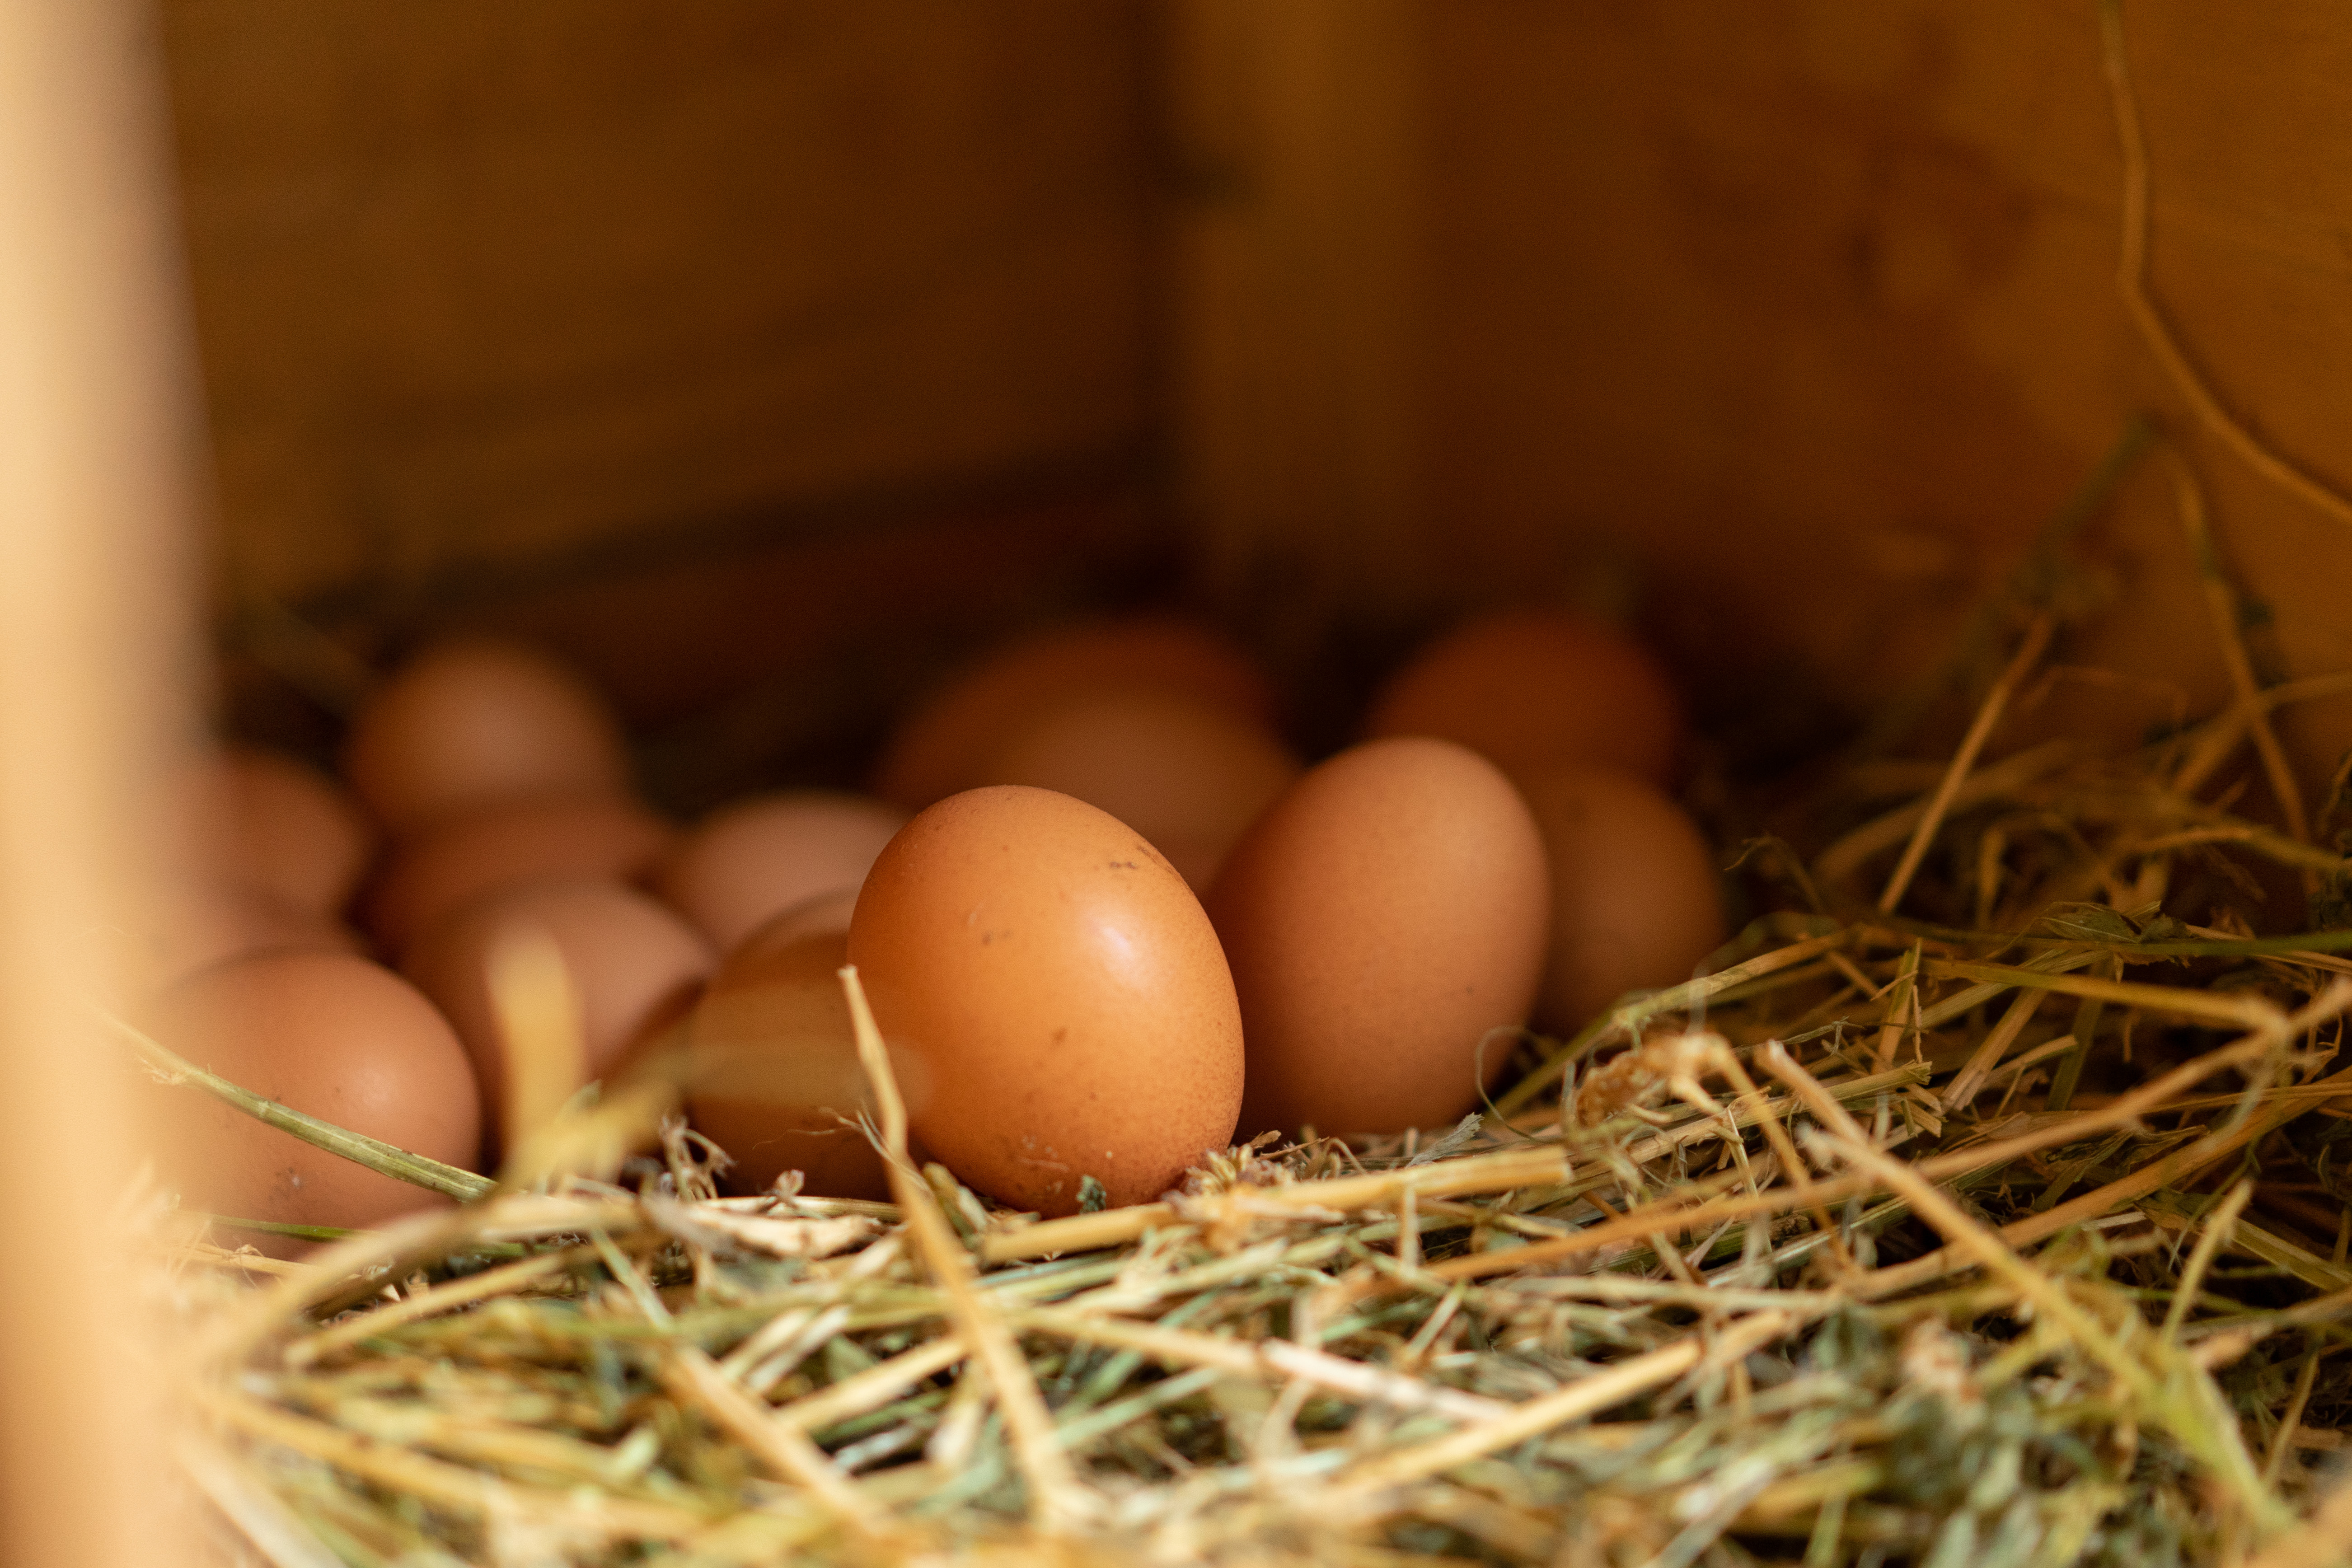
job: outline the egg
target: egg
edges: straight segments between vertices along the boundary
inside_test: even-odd
[[[1248,658],[1213,631],[1171,616],[1142,616],[1123,621],[1066,627],[1039,635],[1000,650],[944,686],[898,726],[877,769],[875,793],[912,811],[982,782],[978,773],[991,750],[1012,726],[1051,702],[1096,692],[1139,689],[1170,691],[1192,696],[1263,723],[1272,723],[1276,705],[1270,685]]]
[[[367,900],[369,927],[390,953],[402,953],[425,931],[468,903],[507,887],[558,877],[635,880],[649,875],[677,837],[671,826],[632,799],[609,794],[569,794],[500,801],[438,817],[397,845]]]
[[[132,915],[123,950],[131,968],[130,985],[135,995],[159,991],[200,970],[236,958],[268,952],[293,951],[357,953],[362,946],[357,933],[326,917],[292,907],[248,885],[206,880],[166,879]]]
[[[1010,731],[981,770],[983,783],[1034,785],[1067,794],[1108,812],[1141,834],[1170,860],[1196,891],[1206,887],[1234,840],[1300,773],[1300,762],[1265,727],[1223,706],[1174,691],[1128,690],[1096,694],[1052,704]]]
[[[1230,972],[1205,912],[1177,870],[1135,831],[1085,802],[1039,788],[997,785],[958,794],[919,813],[877,859],[856,900],[848,944],[887,1042],[920,1066],[926,1093],[910,1110],[912,1127],[938,1159],[979,1191],[1021,1208],[1064,1215],[1078,1209],[1084,1179],[1097,1180],[1114,1206],[1156,1198],[1208,1152],[1229,1145],[1243,1089],[1242,1021]]]
[[[1616,767],[1661,784],[1671,782],[1684,730],[1681,705],[1672,682],[1648,652],[1619,633],[1591,621],[1561,614],[1522,610],[1494,613],[1472,620],[1423,649],[1376,697],[1364,727],[1367,736],[1423,735],[1451,740],[1477,751],[1509,773],[1556,763],[1587,763]]]
[[[1462,745],[1421,737],[1364,742],[1310,770],[1260,818],[1230,856],[1207,900],[1239,991],[1248,1045],[1248,1093],[1240,1126],[1244,1136],[1269,1130],[1375,1134],[1447,1123],[1470,1110],[1508,1058],[1540,979],[1550,895],[1543,844],[1527,805],[1501,771]]]
[[[741,800],[712,813],[684,837],[663,862],[655,882],[657,893],[701,929],[722,950],[731,949],[756,929],[779,914],[821,895],[845,889],[853,894],[881,849],[908,819],[905,812],[881,802],[846,794],[812,790],[779,792]]]
[[[355,718],[345,757],[345,773],[362,801],[390,827],[404,832],[435,816],[502,799],[556,793],[626,793],[630,773],[618,723],[600,696],[572,669],[534,648],[487,638],[463,638],[436,644],[409,661],[372,694]]]
[[[889,1195],[885,1163],[870,1141],[852,1123],[861,1112],[875,1116],[838,972],[847,961],[847,930],[855,895],[831,894],[774,918],[729,954],[697,1005],[687,1025],[686,1101],[690,1122],[735,1160],[726,1180],[732,1191],[764,1191],[787,1169],[803,1173],[803,1191],[831,1196],[884,1199]]]
[[[201,972],[159,997],[142,1017],[150,1033],[184,1058],[269,1100],[446,1163],[471,1166],[478,1143],[478,1093],[467,1058],[448,1026],[418,990],[386,969],[356,956],[330,952],[274,952],[238,959]],[[189,1207],[234,1217],[308,1226],[368,1228],[448,1200],[373,1171],[254,1121],[194,1087],[150,1085],[145,1092],[159,1171]],[[237,1237],[285,1257],[301,1249],[297,1244],[258,1234]]]
[[[188,768],[180,781],[199,868],[213,878],[250,887],[292,910],[331,917],[348,902],[373,851],[374,830],[354,800],[324,775],[290,756],[261,748],[233,744],[210,753]]]
[[[499,1145],[510,1110],[507,1055],[491,994],[492,955],[515,933],[535,930],[551,940],[563,960],[579,999],[583,1053],[581,1083],[604,1078],[635,1043],[683,1016],[718,961],[705,939],[677,915],[645,894],[607,880],[556,879],[517,886],[473,903],[419,940],[402,964],[403,971],[443,1010],[473,1062],[481,1089],[484,1124],[493,1151]]]
[[[1664,988],[1692,979],[1696,965],[1727,939],[1717,858],[1698,827],[1678,804],[1640,778],[1605,768],[1561,765],[1524,773],[1517,781],[1546,844],[1553,889],[1552,936],[1537,1015],[1545,1026],[1565,1033],[1580,1027],[1629,990]]]

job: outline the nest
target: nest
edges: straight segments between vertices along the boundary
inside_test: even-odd
[[[1523,1041],[1507,1091],[1445,1137],[1236,1146],[1158,1204],[1046,1221],[992,1209],[942,1169],[906,1163],[903,1119],[850,973],[897,1202],[717,1196],[719,1154],[641,1094],[568,1107],[493,1184],[257,1100],[142,1041],[152,1065],[356,1159],[467,1201],[285,1263],[240,1247],[236,1224],[180,1216],[164,1248],[196,1426],[182,1453],[230,1549],[280,1564],[894,1563],[961,1554],[1192,1563],[1683,1564],[2312,1563],[2352,1525],[2352,1489],[2326,1487],[2352,1405],[2351,1075],[2334,1064],[2352,991],[2352,930],[2256,938],[2219,897],[2205,925],[2160,913],[2193,879],[2227,892],[2263,861],[2303,881],[2313,910],[2341,915],[2352,882],[2324,835],[2348,825],[2342,778],[2317,819],[2274,829],[2204,798],[2232,755],[2275,756],[2267,715],[2345,679],[2263,689],[2122,760],[2052,745],[1979,761],[2054,636],[2051,574],[2031,567],[1990,607],[1947,677],[1989,668],[1967,737],[1941,764],[1861,756],[1784,814],[1819,850],[1761,836],[1745,850],[1750,891],[1772,903],[1697,981],[1624,1001],[1574,1039]],[[660,1159],[626,1155],[658,1123]]]

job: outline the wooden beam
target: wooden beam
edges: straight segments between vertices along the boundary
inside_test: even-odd
[[[1170,0],[1163,44],[1167,113],[1178,186],[1170,237],[1172,420],[1180,499],[1215,586],[1230,594],[1304,567],[1316,588],[1375,610],[1412,594],[1418,533],[1424,135],[1419,0]]]
[[[119,1215],[137,1167],[139,1140],[123,1121],[124,1079],[90,1010],[113,989],[107,933],[121,929],[161,815],[138,798],[170,734],[171,676],[188,668],[181,566],[190,520],[191,369],[151,16],[136,0],[16,0],[0,8],[0,1562],[60,1565],[181,1563],[194,1544],[188,1520],[172,1517],[155,1354],[132,1287]]]

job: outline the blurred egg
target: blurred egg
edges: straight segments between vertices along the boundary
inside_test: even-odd
[[[1465,744],[1509,772],[1557,763],[1586,763],[1615,767],[1662,784],[1672,778],[1682,733],[1681,702],[1670,680],[1648,651],[1607,626],[1567,615],[1523,610],[1479,616],[1426,647],[1389,681],[1373,703],[1364,729],[1367,736],[1428,735]]]
[[[1240,1131],[1390,1132],[1448,1123],[1476,1105],[1479,1089],[1505,1066],[1534,996],[1542,966],[1549,898],[1542,840],[1521,796],[1494,765],[1458,744],[1420,737],[1365,742],[1308,771],[1255,826],[1233,852],[1208,899],[1240,994],[1248,1047],[1248,1091]]]
[[[197,864],[215,878],[250,887],[294,910],[330,917],[347,904],[373,852],[374,831],[356,804],[336,783],[290,756],[259,748],[232,744],[211,753],[189,768],[183,780]]]
[[[462,638],[433,645],[397,670],[373,694],[355,719],[345,758],[345,772],[361,798],[389,827],[404,832],[430,817],[507,798],[554,793],[626,793],[630,773],[619,726],[602,698],[574,671],[535,648],[490,639]]]
[[[890,1194],[880,1153],[853,1123],[861,1111],[874,1114],[838,971],[847,961],[847,929],[855,896],[833,894],[773,919],[728,955],[697,1005],[687,1026],[686,1099],[689,1121],[735,1160],[727,1184],[737,1191],[765,1191],[784,1170],[803,1172],[805,1192],[832,1196],[884,1199]]]
[[[142,1020],[154,1037],[188,1060],[269,1100],[446,1163],[471,1167],[478,1142],[477,1091],[466,1055],[443,1018],[414,986],[378,964],[340,952],[277,952],[239,959],[197,973],[156,1000]],[[369,1227],[449,1200],[356,1164],[255,1121],[192,1086],[149,1085],[147,1100],[159,1168],[189,1207],[233,1217],[308,1226]],[[241,1232],[236,1237],[284,1257],[304,1250],[299,1243]]]
[[[1566,765],[1534,771],[1517,779],[1546,844],[1554,892],[1550,952],[1538,1007],[1538,1022],[1563,1034],[1580,1027],[1629,990],[1663,988],[1690,980],[1698,963],[1726,940],[1720,879],[1713,852],[1700,830],[1680,805],[1639,778],[1608,769]]]
[[[1010,731],[981,770],[982,783],[1024,784],[1073,795],[1110,814],[1151,841],[1197,891],[1205,888],[1234,842],[1300,772],[1299,760],[1262,725],[1223,706],[1176,692],[1140,689],[1101,693],[1053,703]]]
[[[399,954],[432,926],[478,898],[517,884],[553,878],[637,879],[649,874],[677,837],[669,825],[633,800],[613,794],[539,795],[483,805],[436,819],[397,846],[366,901],[370,928],[390,953]]]
[[[655,885],[660,896],[686,915],[725,951],[773,917],[820,895],[844,889],[854,893],[876,857],[908,818],[905,811],[865,797],[824,791],[792,791],[751,797],[715,811],[683,837],[660,868]]]
[[[156,888],[131,921],[124,948],[132,994],[146,994],[164,988],[198,971],[228,960],[268,952],[294,951],[358,953],[362,944],[356,933],[324,916],[295,909],[251,887],[234,883],[172,880]]]
[[[1247,657],[1214,632],[1174,617],[1148,616],[1053,630],[1000,649],[939,689],[897,729],[877,769],[876,794],[912,810],[982,782],[979,773],[992,749],[1013,726],[1051,702],[1097,692],[1129,689],[1163,690],[1188,695],[1270,725],[1276,704],[1266,679]]]
[[[1242,1092],[1242,1021],[1223,952],[1199,901],[1168,861],[1117,818],[1066,795],[1015,785],[960,793],[924,810],[883,850],[857,898],[848,945],[887,1043],[920,1065],[927,1092],[909,1109],[913,1127],[935,1156],[976,1189],[1015,1206],[1064,1215],[1078,1209],[1083,1178],[1098,1180],[1113,1206],[1154,1199],[1210,1152],[1228,1147]]]
[[[481,1086],[485,1131],[494,1149],[504,1133],[510,1088],[506,1048],[490,990],[493,956],[515,932],[542,932],[561,953],[579,999],[584,1059],[579,1082],[602,1079],[639,1040],[682,1017],[718,961],[706,941],[680,917],[645,894],[606,880],[559,879],[520,885],[478,900],[423,936],[403,962],[403,971],[444,1011],[472,1059]]]

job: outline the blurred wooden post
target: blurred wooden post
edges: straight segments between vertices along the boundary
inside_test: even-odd
[[[1306,567],[1313,588],[1373,609],[1412,595],[1420,516],[1419,296],[1423,278],[1423,122],[1421,0],[1170,0],[1165,37],[1169,130],[1179,187],[1171,238],[1174,433],[1181,503],[1218,588],[1248,591],[1264,574]]]
[[[25,1565],[168,1564],[190,1558],[185,1516],[173,1512],[148,1362],[125,1275],[117,1207],[138,1157],[89,1004],[110,994],[109,941],[152,856],[154,812],[138,804],[178,713],[171,682],[188,669],[182,559],[189,531],[191,370],[152,16],[127,0],[9,0],[0,10],[0,1561]]]

